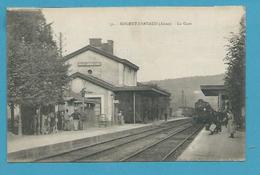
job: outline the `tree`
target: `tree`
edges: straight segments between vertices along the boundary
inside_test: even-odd
[[[59,50],[52,36],[51,24],[47,24],[45,18],[40,10],[9,10],[7,13],[7,41],[8,51],[7,55],[8,59],[8,103],[11,107],[11,112],[14,104],[29,105],[38,108],[43,105],[53,104],[61,100],[63,92],[62,88],[66,85],[69,80],[67,74],[68,66],[66,66],[64,60],[60,57]],[[13,127],[14,116],[11,116],[12,126]]]
[[[245,40],[245,19],[243,16],[240,22],[240,29],[238,33],[239,34],[236,34],[232,33],[232,35],[227,46],[227,53],[224,59],[225,60],[227,65],[228,65],[226,73],[225,82],[230,103],[230,105],[235,116],[235,121],[241,126],[242,123],[241,118],[241,110],[245,105],[245,57],[246,53]]]

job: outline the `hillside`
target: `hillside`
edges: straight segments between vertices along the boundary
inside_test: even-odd
[[[186,98],[186,102],[187,106],[192,107],[194,107],[194,103],[199,99],[201,98],[207,101],[215,108],[217,108],[217,98],[215,97],[205,97],[203,93],[202,93],[200,89],[200,85],[211,85],[224,84],[224,74],[217,74],[219,75],[201,76],[188,77],[182,78],[172,79],[158,80],[146,82],[142,82],[142,83],[147,84],[157,84],[157,85],[171,93],[172,105],[173,110],[175,110],[180,106],[182,106],[182,90],[184,91],[184,95]]]

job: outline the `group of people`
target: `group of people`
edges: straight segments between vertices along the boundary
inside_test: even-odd
[[[79,113],[77,109],[70,115],[69,114],[67,109],[66,108],[64,115],[63,114],[64,121],[63,126],[63,130],[67,131],[76,130],[74,131],[79,130],[79,126],[81,117],[80,111]]]
[[[223,125],[228,129],[228,133],[230,134],[229,138],[234,138],[234,135],[236,130],[236,126],[234,118],[234,114],[229,110],[225,112],[220,112],[212,111],[210,119],[207,123],[206,125],[206,129],[210,131],[210,135],[217,134],[215,133],[220,133],[222,130],[222,125]]]
[[[57,115],[54,114],[56,113],[50,113],[47,115],[42,115],[42,126],[41,131],[42,129],[42,134],[44,134],[57,133],[58,131],[58,119]]]
[[[76,108],[74,111],[70,116],[68,109],[64,110],[66,111],[56,112],[51,112],[47,114],[42,114],[41,118],[38,109],[34,118],[33,127],[33,131],[35,135],[42,134],[46,134],[57,133],[59,129],[60,130],[69,131],[82,129],[86,129],[86,122],[83,123],[81,119],[85,118],[84,117],[83,118],[81,114]]]

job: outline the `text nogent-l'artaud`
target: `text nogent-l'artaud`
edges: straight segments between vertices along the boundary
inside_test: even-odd
[[[123,26],[142,26],[140,25],[145,26],[163,26],[161,25],[169,26],[173,24],[170,22],[166,22],[158,21],[160,22],[152,21],[145,21],[147,22],[138,21],[140,22],[134,21],[130,22],[120,22],[120,25]]]

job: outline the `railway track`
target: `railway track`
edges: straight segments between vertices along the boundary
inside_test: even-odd
[[[169,161],[169,157],[172,156],[173,154],[172,149],[176,149],[177,150],[181,141],[184,142],[189,139],[183,138],[178,138],[179,136],[184,137],[183,133],[187,133],[187,131],[194,131],[194,127],[189,124],[183,124],[185,125],[178,126],[178,128],[167,130],[148,136],[149,137],[139,139],[120,146],[109,149],[90,156],[83,157],[76,162],[109,162],[113,161],[116,162],[125,161],[129,162],[134,161]],[[171,142],[177,138],[180,142],[175,142],[175,145],[168,145],[170,140]],[[196,127],[197,132],[200,129]],[[170,155],[169,151],[172,152]],[[170,156],[165,156],[168,154]],[[164,147],[161,145],[164,144]]]
[[[119,161],[123,161],[134,162],[143,161],[173,161],[177,158],[174,154],[188,141],[197,133],[201,130],[202,127],[200,126],[195,127],[191,126],[192,127],[187,127],[179,131],[173,133],[162,139],[157,141],[152,144],[147,146],[124,158]]]
[[[144,140],[148,138],[146,137],[151,137],[159,133],[166,132],[173,128],[180,126],[189,124],[190,126],[190,120],[179,120],[181,121],[176,121],[170,122],[160,125],[157,127],[153,127],[150,129],[148,129],[138,133],[131,134],[114,139],[106,141],[91,145],[87,145],[83,147],[72,150],[59,154],[51,156],[36,160],[35,162],[80,162],[84,161],[84,162],[90,158],[93,158],[89,161],[93,162],[98,161],[106,161],[104,158],[103,160],[97,159],[95,161],[95,157],[96,157],[110,151],[110,152],[120,147],[125,146],[133,142],[138,142],[138,140]],[[110,159],[107,161],[111,161]]]
[[[140,137],[132,140],[132,139],[122,144],[112,147],[109,149],[98,152],[95,154],[87,156],[81,158],[76,160],[76,162],[109,162],[113,161],[118,162],[123,160],[127,156],[132,154],[138,150],[142,149],[148,145],[152,144],[156,141],[162,139],[166,137],[170,134],[177,132],[191,126],[191,124],[190,123],[186,123],[184,124],[173,129],[170,127],[164,129],[159,132],[157,131],[143,137]]]

